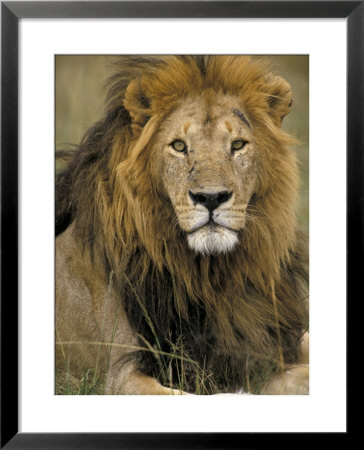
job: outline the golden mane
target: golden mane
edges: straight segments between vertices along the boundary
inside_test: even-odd
[[[227,347],[232,355],[246,348],[251,358],[251,367],[261,368],[266,360],[291,362],[295,360],[299,342],[307,325],[306,298],[307,266],[306,244],[297,226],[295,216],[298,176],[295,157],[289,146],[295,141],[280,128],[282,119],[292,105],[289,83],[271,74],[269,67],[259,59],[245,56],[166,56],[162,57],[124,57],[119,60],[116,74],[110,81],[107,114],[86,135],[67,170],[59,176],[57,191],[57,224],[61,230],[73,221],[83,242],[104,257],[106,273],[113,272],[131,323],[151,338],[141,316],[144,309],[148,311],[158,334],[167,340],[166,334],[177,314],[186,324],[191,323],[190,334],[195,332],[192,315],[203,315],[203,326],[207,334],[213,328],[214,350],[221,355]],[[208,90],[230,94],[240,99],[253,126],[256,141],[264,156],[259,174],[260,188],[248,208],[248,219],[238,246],[232,252],[215,256],[194,254],[188,247],[182,231],[174,225],[175,213],[164,193],[154,163],[153,142],[165,118],[187,97],[196,96]],[[158,297],[158,311],[153,302]],[[239,367],[244,375],[248,369]],[[234,364],[229,356],[229,366]]]

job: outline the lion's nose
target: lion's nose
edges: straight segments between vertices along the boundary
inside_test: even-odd
[[[211,212],[223,203],[227,202],[232,196],[232,192],[225,191],[215,192],[198,192],[194,193],[191,191],[189,191],[189,195],[194,204],[200,204],[204,206]]]

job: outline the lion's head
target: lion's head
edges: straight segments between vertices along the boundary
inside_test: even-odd
[[[169,214],[166,225],[171,228],[178,226],[183,233],[183,237],[194,252],[215,255],[233,250],[241,241],[247,217],[265,213],[260,204],[261,200],[272,192],[281,196],[279,205],[274,203],[267,208],[278,208],[272,212],[275,221],[280,214],[285,225],[293,220],[292,208],[297,183],[294,156],[285,146],[291,140],[280,128],[283,117],[289,112],[292,104],[292,93],[289,84],[278,76],[273,76],[262,63],[248,57],[218,56],[214,57],[171,57],[139,63],[143,70],[127,87],[124,98],[119,100],[129,113],[131,118],[132,142],[128,153],[120,154],[121,161],[118,170],[121,175],[119,182],[125,184],[127,178],[130,183],[125,190],[138,192],[141,200],[143,184],[149,192],[143,192],[150,204],[152,192],[157,194],[158,202],[170,203]],[[152,226],[148,216],[149,225],[140,217],[144,230]],[[146,170],[150,177],[148,181],[155,186],[145,185]],[[121,81],[117,79],[113,89],[120,95],[120,89],[114,88]],[[144,203],[143,210],[147,218],[148,205]],[[170,234],[163,225],[165,239]],[[135,167],[141,163],[141,172]],[[169,207],[164,205],[164,213]],[[113,98],[114,106],[118,102]]]

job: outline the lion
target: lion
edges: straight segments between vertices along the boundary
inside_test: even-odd
[[[105,394],[215,394],[219,393],[308,394],[308,310],[307,306],[308,272],[307,241],[297,223],[295,213],[298,179],[297,161],[291,147],[296,141],[282,130],[282,121],[292,108],[292,91],[287,81],[272,72],[266,61],[256,56],[137,56],[120,57],[114,75],[110,78],[105,117],[88,131],[64,170],[56,178],[56,370],[77,376],[87,369],[104,378]]]

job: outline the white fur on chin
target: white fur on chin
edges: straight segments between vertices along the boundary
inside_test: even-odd
[[[203,227],[192,233],[188,234],[187,238],[190,248],[198,253],[207,254],[216,254],[230,252],[238,242],[237,233],[224,227],[218,226],[213,227],[206,226],[208,227]]]

